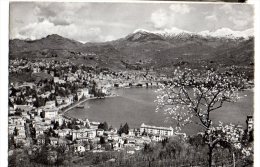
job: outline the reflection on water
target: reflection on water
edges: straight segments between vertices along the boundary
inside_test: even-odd
[[[77,118],[87,118],[91,121],[101,121],[99,122],[107,121],[111,125],[118,128],[122,122],[123,125],[126,121],[129,124],[130,128],[138,128],[142,123],[160,126],[176,126],[176,122],[165,122],[166,115],[162,113],[156,113],[154,100],[156,99],[156,94],[155,89],[149,88],[150,89],[142,88],[133,88],[129,89],[118,89],[116,93],[120,96],[102,99],[97,99],[89,100],[84,103],[84,109],[76,108],[68,112],[69,116]],[[224,104],[223,108],[219,109],[219,111],[215,111],[211,116],[211,119],[216,123],[220,120],[227,123],[231,122],[240,124],[245,125],[246,116],[253,113],[253,91],[245,91],[240,93],[241,99],[236,103],[230,103]],[[192,124],[183,129],[186,133],[190,134],[197,133],[200,127],[196,125]]]

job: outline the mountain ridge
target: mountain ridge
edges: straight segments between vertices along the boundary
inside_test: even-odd
[[[206,35],[201,35],[196,33],[184,32],[178,29],[171,29],[177,33],[170,34],[169,32],[163,33],[160,31],[154,32],[150,32],[147,30],[138,30],[133,32],[122,38],[112,41],[97,43],[83,43],[55,34],[49,35],[41,39],[27,41],[29,40],[10,39],[9,44],[10,58],[28,57],[31,58],[57,58],[63,60],[67,60],[69,59],[78,63],[94,66],[105,67],[113,69],[132,69],[173,67],[178,65],[198,67],[207,64],[212,64],[212,66],[218,66],[219,64],[234,65],[238,64],[242,66],[248,66],[253,61],[254,49],[254,37],[249,35],[253,33],[250,29],[245,33],[241,33],[237,35],[230,36],[230,31],[223,36],[213,37]],[[240,49],[240,53],[236,51]]]

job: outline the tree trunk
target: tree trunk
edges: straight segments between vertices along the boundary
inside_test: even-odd
[[[212,163],[212,151],[213,149],[209,144],[208,148],[209,146],[208,159],[208,167],[211,167]]]

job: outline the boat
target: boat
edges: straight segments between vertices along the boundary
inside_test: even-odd
[[[79,105],[77,106],[75,107],[77,108],[84,108],[84,105]]]

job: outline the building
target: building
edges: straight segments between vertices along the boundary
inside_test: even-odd
[[[63,84],[67,82],[63,80],[58,78],[59,77],[54,77],[54,83],[56,83]]]
[[[174,135],[173,128],[171,127],[158,127],[154,126],[146,125],[143,123],[142,122],[140,129],[140,131],[141,135],[145,133],[155,135],[169,136],[173,136]]]
[[[55,101],[47,101],[45,105],[45,108],[54,108],[56,106]]]
[[[57,146],[59,142],[59,139],[58,138],[50,137],[49,140],[50,140],[50,144],[53,146]]]
[[[58,116],[58,111],[59,109],[55,107],[53,108],[45,108],[43,109],[45,113],[45,118],[54,119]]]
[[[37,138],[40,136],[44,135],[44,129],[40,128],[35,128],[36,135],[36,139]]]
[[[104,130],[102,129],[97,129],[96,132],[97,137],[98,136],[102,136],[104,134]]]
[[[83,95],[83,91],[84,90],[81,89],[77,90],[78,102],[81,98],[82,100]]]
[[[8,120],[9,124],[20,125],[24,125],[25,122],[23,118],[19,116],[9,116]]]
[[[90,122],[90,128],[97,129],[98,129],[98,125],[99,127],[100,122]]]
[[[59,134],[57,135],[61,138],[64,138],[71,133],[70,132],[69,130],[71,129],[60,129],[58,130],[54,130],[56,134]]]
[[[74,130],[70,133],[72,133],[72,141],[77,139],[81,140],[85,140],[86,138],[86,140],[90,138],[94,138],[96,135],[96,131],[95,129],[91,129],[83,128],[85,129]]]
[[[90,97],[89,90],[88,88],[84,88],[82,91],[84,96],[86,97]]]
[[[85,147],[79,144],[75,144],[74,147],[74,152],[81,153],[85,152],[86,151]]]

